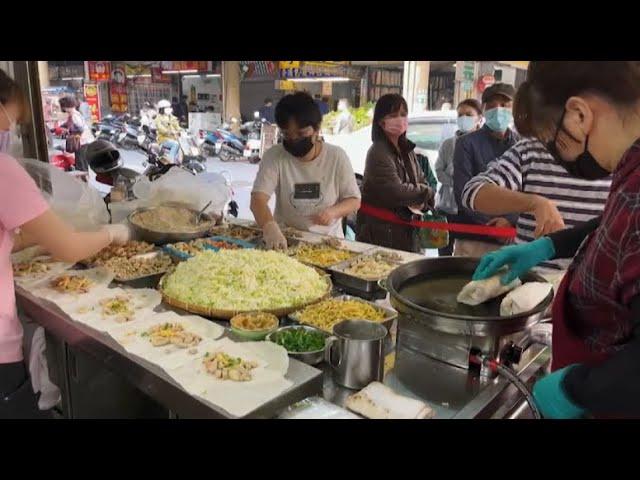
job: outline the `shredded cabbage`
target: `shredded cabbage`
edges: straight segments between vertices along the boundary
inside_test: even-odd
[[[173,273],[166,278],[163,287],[165,294],[174,299],[197,306],[211,309],[241,311],[266,310],[293,307],[318,299],[326,293],[327,283],[317,271],[282,253],[250,249],[234,250],[206,251],[179,264]]]

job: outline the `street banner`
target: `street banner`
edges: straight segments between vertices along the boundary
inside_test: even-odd
[[[90,108],[92,124],[93,123],[99,122],[101,117],[100,112],[100,99],[97,84],[91,83],[84,83],[84,94],[85,100],[88,104]]]
[[[88,61],[89,79],[94,82],[101,82],[99,81],[107,82],[111,79],[111,69],[110,62],[106,61]]]

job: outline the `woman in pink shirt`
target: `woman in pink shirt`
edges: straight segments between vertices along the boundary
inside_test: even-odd
[[[129,237],[129,229],[123,225],[108,225],[98,232],[75,232],[51,210],[35,183],[17,161],[5,153],[0,151],[0,418],[24,418],[41,416],[23,358],[22,345],[22,327],[16,313],[13,273],[10,257],[11,253],[33,245],[39,245],[58,259],[67,262],[74,262],[92,255],[111,243],[125,243]],[[0,69],[0,139],[9,134],[16,122],[23,118],[26,104],[18,85]]]

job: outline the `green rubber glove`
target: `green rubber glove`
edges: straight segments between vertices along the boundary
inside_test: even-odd
[[[582,417],[586,411],[574,403],[567,395],[562,385],[563,380],[570,369],[577,365],[571,365],[556,371],[544,377],[536,382],[533,388],[533,395],[535,403],[543,417],[549,419],[574,419]]]
[[[543,237],[531,242],[509,246],[487,254],[482,257],[480,262],[473,275],[473,280],[482,280],[490,277],[495,274],[504,266],[509,266],[509,270],[501,279],[502,285],[507,285],[537,265],[554,257],[555,253],[555,249],[552,240],[547,237]]]

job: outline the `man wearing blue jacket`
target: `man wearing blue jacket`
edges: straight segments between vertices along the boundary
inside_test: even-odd
[[[477,175],[485,171],[489,163],[500,157],[519,140],[517,133],[510,127],[513,123],[512,106],[515,90],[513,86],[502,83],[497,83],[483,91],[482,100],[485,124],[481,129],[461,136],[456,142],[453,159],[454,175],[454,195],[459,208],[459,222],[467,224],[506,227],[513,226],[517,220],[517,215],[493,218],[464,208],[462,200],[462,193],[467,182]],[[453,256],[466,256],[479,257],[500,247],[502,243],[496,237],[474,235],[456,234]]]

